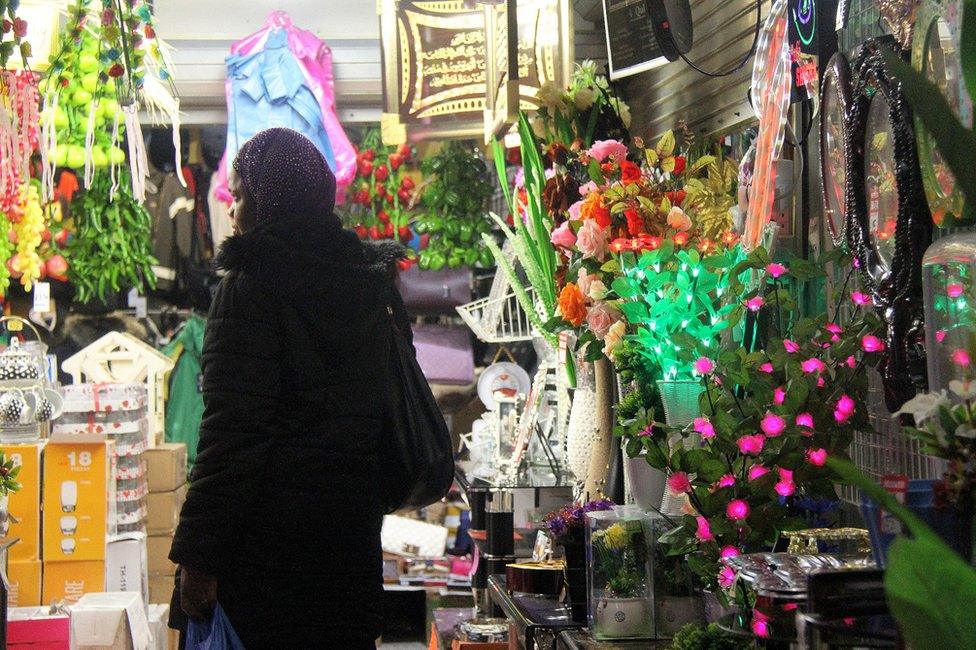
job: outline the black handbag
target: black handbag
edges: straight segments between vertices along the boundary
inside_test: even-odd
[[[388,452],[383,455],[383,478],[387,483],[384,506],[388,512],[409,508],[419,508],[441,500],[449,491],[454,479],[454,463],[452,443],[449,430],[417,359],[414,348],[394,320],[391,311],[391,334],[389,378],[392,416],[390,430],[392,439]]]

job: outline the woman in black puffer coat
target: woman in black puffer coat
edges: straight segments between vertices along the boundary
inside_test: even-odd
[[[334,217],[335,179],[313,144],[293,130],[273,129],[260,133],[242,147],[231,176],[236,234],[224,244],[218,261],[227,272],[209,315],[203,355],[204,416],[192,482],[169,558],[181,566],[181,608],[192,617],[207,617],[218,601],[247,648],[373,648],[381,626],[382,562],[380,539],[382,512],[377,470],[386,420],[391,305],[402,331],[410,332],[398,295],[391,285],[400,246],[366,247]]]

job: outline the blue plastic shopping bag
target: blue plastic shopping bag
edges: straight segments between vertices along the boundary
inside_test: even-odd
[[[213,615],[208,621],[197,621],[191,618],[188,622],[186,634],[186,650],[245,650],[244,646],[231,625],[229,620],[218,603],[214,610]]]

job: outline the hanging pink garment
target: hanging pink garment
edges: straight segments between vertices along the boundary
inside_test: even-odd
[[[290,17],[284,11],[274,11],[269,15],[264,27],[257,32],[234,43],[231,48],[231,56],[247,56],[263,50],[271,33],[278,30],[285,30],[287,37],[288,49],[292,52],[300,67],[307,86],[317,100],[321,110],[323,127],[330,141],[335,164],[333,171],[337,180],[337,203],[342,203],[346,188],[356,176],[356,154],[339,121],[336,111],[331,49],[311,32],[294,26]],[[214,196],[228,203],[233,201],[227,186],[228,154],[226,149],[215,178]],[[224,82],[229,112],[232,108],[233,81],[229,78]]]

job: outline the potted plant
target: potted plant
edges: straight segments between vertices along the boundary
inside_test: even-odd
[[[653,634],[652,583],[650,578],[649,543],[651,520],[637,507],[619,507],[610,511],[592,512],[586,515],[589,552],[588,579],[590,591],[590,628],[595,638],[603,640],[629,638],[651,638]]]

